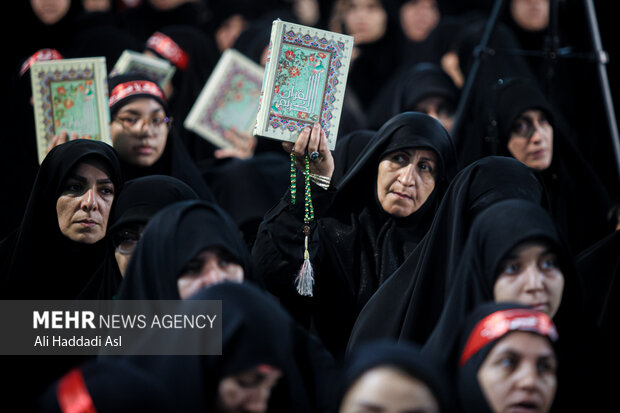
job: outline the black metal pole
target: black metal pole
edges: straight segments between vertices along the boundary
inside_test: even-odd
[[[488,20],[480,43],[474,51],[474,60],[462,90],[461,97],[458,104],[454,119],[452,130],[455,132],[451,133],[456,140],[459,136],[459,133],[465,112],[471,98],[472,91],[481,63],[482,54],[486,52],[489,41],[495,27],[500,14],[504,6],[505,0],[496,0]]]
[[[607,54],[603,51],[597,19],[594,7],[592,0],[584,0],[588,21],[588,26],[590,30],[593,50],[597,59],[598,76],[606,115],[608,122],[609,130],[612,140],[616,161],[618,176],[620,180],[620,142],[613,103],[609,85],[605,63],[609,60]]]

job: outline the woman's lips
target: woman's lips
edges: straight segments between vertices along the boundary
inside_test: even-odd
[[[78,224],[85,227],[92,227],[97,225],[97,223],[95,220],[89,219],[85,219],[77,221]]]
[[[134,151],[141,155],[149,155],[153,153],[154,152],[154,148],[149,146],[136,146],[135,148],[134,146]]]
[[[409,195],[404,193],[393,191],[391,193],[400,199],[412,200],[412,196]]]
[[[541,158],[545,156],[547,150],[545,149],[541,149],[534,152],[530,153],[530,157],[532,157],[536,159]]]

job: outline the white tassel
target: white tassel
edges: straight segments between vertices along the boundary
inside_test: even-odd
[[[313,268],[309,258],[308,245],[308,237],[306,234],[305,241],[304,261],[297,276],[295,280],[295,285],[299,295],[313,297],[313,291],[314,277]]]

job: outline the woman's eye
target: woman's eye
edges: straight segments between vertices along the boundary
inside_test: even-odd
[[[509,274],[515,274],[518,272],[519,268],[519,267],[518,263],[514,262],[510,263],[506,263],[503,267],[502,273]]]
[[[101,191],[104,195],[114,195],[115,192],[113,187],[103,187],[102,186]]]
[[[518,360],[515,356],[506,356],[499,359],[499,365],[504,368],[509,369],[514,369],[517,364]]]
[[[431,165],[427,163],[421,163],[419,166],[420,169],[424,171],[432,172],[433,169]]]
[[[553,361],[547,359],[543,359],[538,361],[537,366],[538,372],[542,374],[547,373],[555,373],[556,369],[555,364]]]
[[[512,129],[512,132],[520,136],[527,136],[530,129],[531,129],[531,125],[528,121],[521,119],[523,120],[520,120],[516,121]]]
[[[553,269],[557,268],[558,264],[557,265],[557,260],[555,257],[551,257],[543,260],[541,264],[542,269]]]

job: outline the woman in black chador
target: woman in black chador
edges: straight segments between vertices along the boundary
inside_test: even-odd
[[[333,174],[333,159],[324,134],[319,127],[301,133],[293,149],[297,159],[317,150],[318,158],[310,163],[310,173],[324,176],[316,181],[320,184],[311,183],[312,199],[316,216],[310,227],[309,256],[315,273],[314,297],[301,297],[295,290],[295,278],[304,260],[304,216],[303,187],[298,184],[296,205],[291,205],[290,192],[264,217],[252,252],[254,260],[268,287],[305,323],[309,323],[311,314],[319,335],[333,353],[342,355],[352,325],[358,312],[373,293],[405,259],[425,234],[446,188],[455,172],[456,159],[450,136],[437,120],[422,113],[406,112],[394,117],[379,130],[366,146],[337,189],[331,185],[325,189],[319,185]],[[297,182],[304,182],[300,172]]]
[[[488,98],[479,115],[479,122],[484,128],[485,135],[480,135],[479,139],[487,138],[490,143],[487,154],[491,154],[514,157],[536,171],[544,185],[550,211],[556,222],[558,230],[568,242],[573,254],[577,254],[609,234],[607,215],[612,204],[608,191],[592,167],[580,153],[574,143],[570,127],[552,106],[536,84],[522,78],[498,79],[494,86],[490,88]]]
[[[448,286],[452,285],[472,222],[479,213],[494,203],[505,199],[518,198],[529,200],[540,205],[544,202],[543,189],[533,170],[512,158],[504,157],[487,157],[473,163],[461,171],[452,181],[436,213],[430,228],[426,235],[404,262],[370,299],[361,311],[353,329],[349,343],[349,350],[366,341],[382,338],[390,338],[411,341],[421,345],[426,341],[440,316],[446,297]]]
[[[146,300],[164,299],[171,300],[185,298],[197,289],[225,281],[250,282],[261,285],[252,264],[250,254],[237,226],[227,213],[214,204],[198,200],[189,200],[174,203],[162,209],[149,220],[131,258],[119,291],[118,298],[129,300],[137,299]]]
[[[109,215],[112,208],[116,192],[122,181],[120,165],[113,148],[104,142],[78,139],[61,144],[50,151],[41,164],[21,223],[18,228],[0,243],[1,286],[0,297],[6,300],[74,300],[90,280],[108,252],[109,245],[104,241]],[[19,402],[19,410],[32,411],[27,407],[37,393],[52,380],[77,363],[81,362],[83,356],[40,356],[8,356],[1,359],[3,370],[14,379],[3,385],[3,399],[10,403]],[[4,397],[4,392],[13,398]]]

